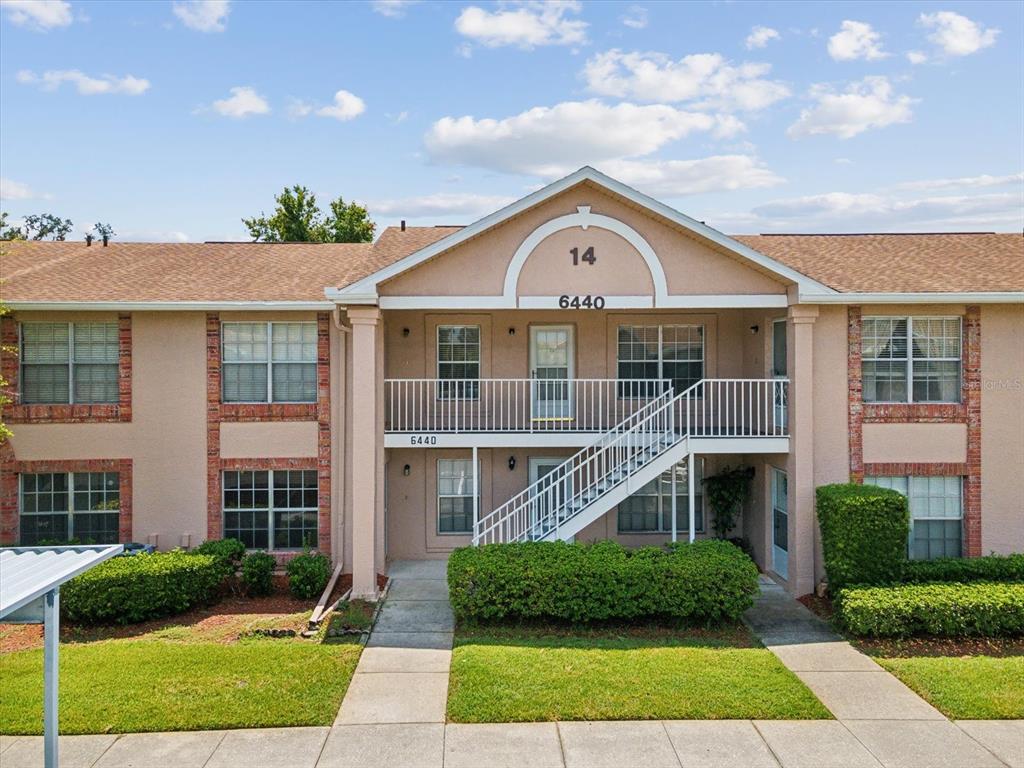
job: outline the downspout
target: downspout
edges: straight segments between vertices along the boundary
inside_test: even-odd
[[[332,505],[336,496],[340,523],[337,527],[338,539],[338,556],[336,572],[340,574],[344,570],[345,540],[345,530],[346,526],[345,509],[344,470],[343,462],[338,458],[338,454],[343,452],[346,444],[345,429],[337,436],[338,451],[332,451],[332,464],[334,464],[335,478],[332,482],[332,490],[336,485],[344,488],[340,495],[332,493]],[[351,335],[352,329],[341,322],[341,307],[336,303],[331,313],[333,325],[341,334],[341,348],[339,352],[339,376],[337,404],[339,421],[343,420],[346,412],[346,403],[347,349],[345,337]],[[332,424],[332,439],[335,432]]]

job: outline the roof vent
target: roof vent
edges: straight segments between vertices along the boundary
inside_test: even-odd
[[[406,231],[406,220],[401,220],[401,225],[400,223],[401,231]]]
[[[102,242],[104,247],[107,247],[109,239],[109,236],[105,233],[102,238]]]
[[[93,234],[86,234],[85,236],[85,240],[87,247],[91,246],[93,238]]]

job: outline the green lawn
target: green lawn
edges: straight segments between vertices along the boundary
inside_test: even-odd
[[[165,638],[127,639],[62,645],[60,649],[60,731],[66,734],[207,729],[270,726],[330,725],[335,717],[359,657],[358,644],[327,644],[295,639],[244,639],[231,643],[173,641]],[[0,732],[7,734],[40,734],[42,722],[42,650],[25,650],[0,655]]]
[[[738,628],[720,633],[659,632],[651,634],[624,632],[551,633],[540,630],[461,630],[456,636],[449,689],[448,718],[456,722],[498,722],[629,719],[827,719],[831,715],[809,690],[768,651],[756,645],[745,629]]]
[[[1002,657],[980,656],[948,657],[919,656],[906,658],[876,658],[876,661],[950,718],[957,719],[1013,719],[1024,718],[1024,656],[1008,656]]]

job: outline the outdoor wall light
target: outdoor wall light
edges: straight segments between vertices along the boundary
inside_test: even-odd
[[[508,332],[509,336],[513,336],[517,333],[515,327],[509,327]]]
[[[514,471],[516,464],[516,459],[514,455],[511,455],[508,460],[508,467],[510,471]]]
[[[402,333],[403,337],[408,337],[410,334],[410,328],[406,327],[402,329]]]
[[[405,464],[403,468],[403,475],[405,476],[409,476],[411,472],[411,467],[409,464]]]
[[[759,325],[756,324],[751,326],[750,327],[749,329],[752,335],[757,335],[759,331]]]

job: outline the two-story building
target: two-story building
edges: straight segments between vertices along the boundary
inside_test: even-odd
[[[16,399],[3,413],[15,436],[0,448],[0,534],[4,543],[79,540],[148,542],[166,550],[228,535],[281,556],[315,546],[352,573],[355,593],[370,596],[389,559],[444,558],[455,546],[535,539],[615,539],[630,547],[715,535],[701,480],[729,468],[753,467],[752,496],[731,535],[746,539],[760,567],[796,594],[808,593],[823,576],[814,514],[814,487],[849,480],[887,485],[908,494],[913,521],[907,549],[913,558],[1024,551],[1024,241],[1019,234],[800,235],[727,236],[587,167],[466,227],[389,227],[374,244],[142,243],[3,242],[0,292],[12,314],[3,319],[3,369]]]

